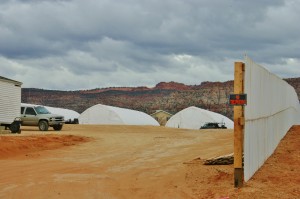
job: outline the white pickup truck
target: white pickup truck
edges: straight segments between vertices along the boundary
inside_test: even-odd
[[[50,113],[44,106],[37,105],[25,104],[21,103],[21,116],[22,126],[38,126],[40,131],[47,131],[49,127],[53,127],[54,130],[59,131],[61,130],[65,122],[64,120],[64,116],[59,115]]]

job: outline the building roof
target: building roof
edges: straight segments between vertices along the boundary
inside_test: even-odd
[[[162,112],[167,114],[168,115],[172,116],[172,114],[167,112],[163,110],[156,110],[155,112],[150,115],[152,116],[158,113]]]
[[[15,80],[14,80],[1,76],[0,77],[0,81],[2,81],[12,83],[18,86],[21,86],[22,84],[23,83]]]

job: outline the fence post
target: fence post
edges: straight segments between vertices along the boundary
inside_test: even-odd
[[[237,187],[242,187],[243,185],[243,141],[244,137],[243,133],[244,129],[244,107],[242,106],[234,106],[234,186]],[[244,63],[240,62],[235,62],[234,79],[234,94],[243,94],[244,92],[244,75],[245,67]]]

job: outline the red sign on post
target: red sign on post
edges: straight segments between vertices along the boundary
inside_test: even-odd
[[[247,103],[247,95],[245,94],[230,94],[229,99],[229,104],[232,105],[246,105]]]

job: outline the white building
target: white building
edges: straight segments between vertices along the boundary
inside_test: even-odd
[[[20,117],[21,92],[21,87],[22,83],[17,81],[13,80],[0,76],[0,125],[2,126],[9,127],[13,133],[17,132],[20,126],[19,123],[17,124],[14,122],[16,118]],[[15,125],[11,124],[13,123],[17,125]]]

